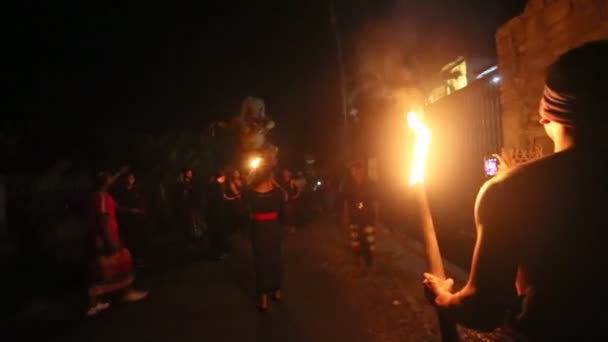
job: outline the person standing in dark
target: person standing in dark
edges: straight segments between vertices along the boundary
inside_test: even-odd
[[[119,291],[123,292],[123,301],[134,302],[144,299],[148,293],[144,291],[135,291],[132,286],[134,279],[131,254],[127,248],[123,246],[117,218],[117,205],[110,193],[109,190],[119,176],[126,172],[127,168],[123,168],[116,174],[101,172],[95,178],[95,191],[91,193],[89,202],[90,208],[91,229],[89,238],[89,242],[94,251],[94,255],[90,261],[89,284],[88,290],[90,306],[86,314],[91,317],[108,308],[109,304],[100,300],[102,296]]]
[[[220,260],[225,258],[227,250],[226,231],[226,213],[227,209],[226,192],[226,177],[224,172],[218,172],[212,180],[208,187],[206,205],[206,214],[210,245],[210,254],[212,258]]]
[[[202,228],[202,211],[203,207],[201,190],[198,181],[195,179],[193,170],[189,168],[185,168],[181,174],[176,185],[176,190],[174,196],[173,212],[175,217],[174,221],[185,235],[187,239],[196,239]]]
[[[251,187],[245,194],[246,202],[252,217],[252,228],[251,235],[253,251],[254,267],[256,278],[256,287],[259,298],[258,309],[263,312],[269,308],[268,297],[270,294],[273,300],[278,301],[282,299],[281,289],[282,279],[282,231],[279,219],[279,214],[284,202],[284,192],[273,184],[271,171],[267,166],[256,170],[251,182]]]
[[[291,171],[287,169],[284,169],[282,175],[282,188],[285,194],[286,200],[284,208],[284,219],[287,230],[291,233],[296,233],[296,226],[298,215],[298,210],[301,203],[300,199],[302,192],[301,188],[293,177],[293,175]]]
[[[434,295],[432,302],[456,322],[480,330],[489,330],[499,327],[503,338],[518,341],[603,341],[608,339],[606,307],[608,300],[604,286],[608,270],[608,262],[605,256],[608,239],[605,198],[608,191],[606,172],[608,113],[605,86],[608,75],[608,40],[586,43],[561,55],[549,68],[539,109],[540,123],[554,144],[554,153],[538,160],[509,168],[486,182],[479,191],[475,207],[477,238],[468,282],[461,290],[453,292],[453,279],[442,280],[429,274],[424,274],[424,282]]]
[[[344,224],[348,229],[350,236],[350,242],[353,252],[369,265],[373,260],[373,256],[375,248],[375,232],[378,225],[378,197],[375,183],[367,178],[362,161],[358,161],[350,164],[350,179],[345,188],[345,196],[343,210],[343,216]]]
[[[230,229],[233,232],[243,232],[246,226],[246,220],[242,196],[244,188],[244,183],[239,170],[235,168],[232,172],[226,187],[226,199],[228,208],[227,215],[231,226]]]
[[[118,220],[121,226],[122,235],[126,244],[129,248],[132,254],[136,267],[143,267],[143,256],[146,243],[145,210],[143,199],[139,191],[134,173],[130,172],[126,176],[124,184],[116,191],[115,196],[118,206]]]

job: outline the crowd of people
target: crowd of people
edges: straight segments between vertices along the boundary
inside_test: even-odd
[[[324,212],[334,212],[337,187],[328,188],[333,182],[320,186],[326,181],[315,178],[307,179],[303,172],[294,172],[287,168],[283,169],[261,167],[254,170],[243,171],[238,169],[227,170],[223,169],[202,182],[189,167],[184,169],[166,195],[168,199],[168,220],[175,230],[188,240],[206,240],[206,253],[211,260],[222,261],[230,251],[228,236],[234,233],[250,234],[254,256],[255,271],[260,299],[259,308],[264,311],[268,305],[267,295],[271,293],[273,300],[280,300],[281,258],[281,244],[283,232],[293,234],[306,219]],[[125,301],[138,301],[147,297],[147,292],[133,289],[134,269],[145,267],[148,242],[146,201],[138,188],[136,176],[127,166],[115,173],[102,172],[97,175],[95,190],[91,196],[90,207],[92,232],[89,240],[92,252],[88,284],[90,304],[86,314],[92,316],[109,308],[110,304],[100,299],[110,294],[122,293]]]
[[[455,322],[485,331],[501,325],[510,340],[529,339],[543,341],[565,337],[571,340],[584,340],[573,336],[601,336],[606,317],[603,313],[591,314],[607,304],[602,286],[606,268],[603,253],[606,245],[603,198],[607,190],[604,162],[606,150],[603,136],[606,124],[603,86],[607,78],[608,41],[587,43],[562,55],[549,69],[539,110],[540,122],[555,145],[555,153],[531,163],[504,168],[481,188],[475,208],[477,236],[468,283],[456,292],[453,281],[425,273],[423,282],[429,290],[431,302]],[[208,233],[213,259],[221,260],[229,252],[226,236],[230,229],[250,233],[259,309],[266,312],[270,300],[282,301],[282,248],[283,232],[297,233],[298,218],[306,192],[306,184],[289,170],[283,170],[277,178],[275,168],[262,166],[250,172],[245,179],[239,170],[216,172],[199,195],[193,183],[193,170],[185,170],[180,177],[177,195],[187,198],[176,212],[180,220],[174,221],[190,233],[202,230]],[[95,252],[92,259],[89,286],[90,306],[86,314],[93,315],[110,307],[101,298],[108,293],[123,291],[125,301],[137,301],[146,297],[147,292],[133,289],[133,264],[142,264],[140,218],[147,213],[135,192],[135,176],[124,169],[116,174],[102,173],[97,176],[96,190],[91,196],[91,218],[95,228],[90,240]],[[364,163],[357,161],[350,164],[350,180],[342,191],[343,224],[353,250],[367,266],[372,264],[375,247],[375,232],[378,225],[378,194],[375,184],[366,177]],[[326,191],[326,208],[336,209],[336,192]],[[126,180],[124,188],[111,195],[112,184],[123,176]]]

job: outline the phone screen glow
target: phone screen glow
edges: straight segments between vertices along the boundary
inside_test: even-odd
[[[491,176],[495,176],[498,171],[498,162],[496,158],[488,158],[484,160],[485,171],[486,175]]]

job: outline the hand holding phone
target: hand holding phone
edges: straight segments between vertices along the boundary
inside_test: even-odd
[[[494,176],[498,173],[499,169],[500,162],[498,158],[495,156],[490,156],[485,158],[484,159],[484,166],[485,174],[488,176]]]

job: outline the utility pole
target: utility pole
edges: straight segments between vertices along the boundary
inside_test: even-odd
[[[8,224],[7,221],[7,197],[6,180],[5,175],[0,173],[0,241],[2,241],[2,237],[7,231]]]
[[[341,35],[335,7],[335,0],[330,0],[330,19],[334,36],[336,43],[337,54],[336,54],[340,80],[341,106],[343,119],[344,139],[344,149],[346,153],[346,157],[348,158],[350,148],[349,143],[349,129],[348,114],[347,101],[346,80],[342,42]]]

